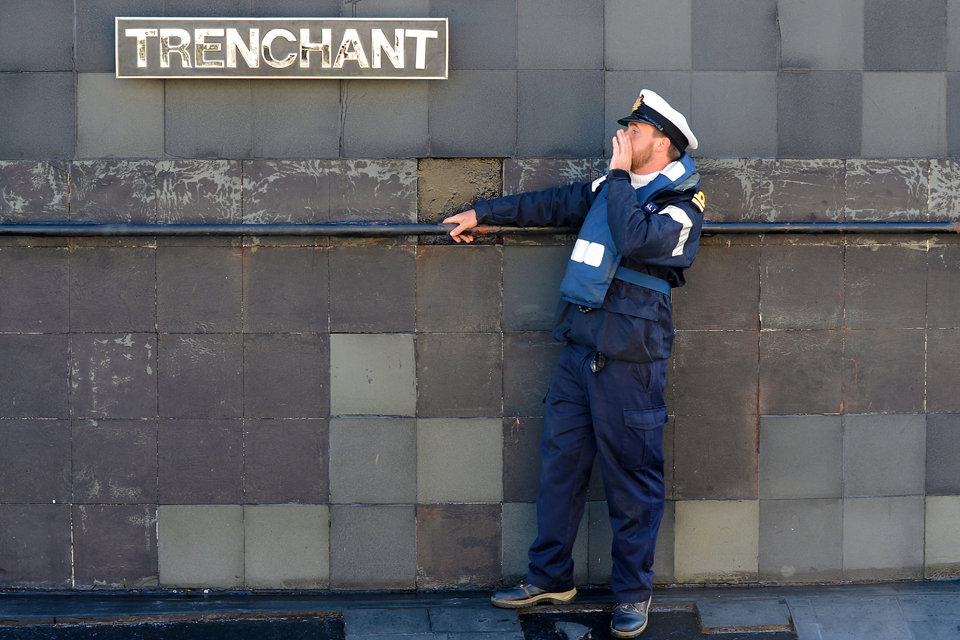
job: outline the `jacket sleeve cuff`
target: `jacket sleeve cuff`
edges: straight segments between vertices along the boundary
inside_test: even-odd
[[[490,218],[493,212],[487,200],[480,200],[475,202],[473,207],[476,213],[478,224],[488,224],[491,222]]]
[[[621,178],[630,181],[630,176],[628,171],[621,169],[611,169],[609,172],[609,179],[614,179]]]

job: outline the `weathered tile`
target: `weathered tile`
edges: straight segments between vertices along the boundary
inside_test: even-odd
[[[74,587],[106,587],[129,589],[156,586],[158,581],[157,530],[157,505],[73,505],[73,531]]]
[[[842,326],[844,307],[844,247],[833,245],[771,245],[765,244],[761,251],[760,280],[760,307],[763,329],[837,329]]]
[[[73,422],[72,435],[72,450],[73,502],[78,503],[117,504],[157,504],[158,442],[157,422],[153,420],[90,420]]]
[[[696,152],[697,157],[742,158],[777,157],[777,73],[773,71],[713,71],[709,72],[694,72],[692,79],[692,105],[690,123],[694,131],[709,132],[709,136],[702,132]],[[720,8],[730,3],[696,0],[702,4],[712,4]],[[731,39],[728,43],[731,51],[739,49]],[[758,1],[773,4],[771,0],[745,0],[751,3]],[[697,56],[695,52],[693,65],[697,67]],[[694,42],[699,38],[694,28]],[[732,12],[729,19],[737,19]],[[698,12],[695,5],[694,16]],[[708,201],[710,192],[706,190]]]
[[[927,259],[925,245],[915,245],[847,247],[845,258],[845,325],[853,329],[916,328],[924,326],[926,291],[926,265]]]
[[[64,332],[68,331],[69,252],[58,248],[5,247],[0,249],[0,299],[5,300],[0,307],[0,331],[11,332]]]
[[[899,2],[888,0],[864,0],[864,68],[868,70],[912,71],[940,71],[944,69],[947,41],[946,20],[946,0],[919,0],[907,7]]]
[[[844,442],[843,447],[844,497],[861,497],[922,494],[924,490],[925,470],[926,417],[922,415],[844,415]]]
[[[529,191],[536,191],[561,186],[575,182],[589,182],[601,175],[595,175],[595,160],[588,158],[581,159],[553,158],[531,158],[523,159],[505,158],[504,162],[503,175],[503,195],[511,195]]]
[[[758,473],[756,416],[733,415],[718,417],[692,416],[679,416],[675,417],[674,494],[677,499],[696,500],[732,500],[755,499],[757,495]]]
[[[930,160],[930,170],[928,188],[928,216],[930,221],[950,221],[960,219],[960,180],[957,175],[960,170],[960,161],[949,158],[935,158]]]
[[[542,436],[543,418],[527,418],[505,417],[503,423],[503,502],[535,502],[540,472],[540,441]]]
[[[572,0],[557,0],[549,5],[532,0],[517,0],[517,30],[523,37],[518,37],[517,50],[517,69],[598,69],[603,67],[604,51],[604,2],[597,0],[582,1]]]
[[[429,608],[401,608],[364,609],[355,608],[344,610],[343,614],[345,634],[352,636],[372,635],[385,636],[413,636],[413,634],[424,634],[424,640],[435,638],[431,631]]]
[[[411,418],[340,418],[330,422],[330,497],[332,503],[366,503],[370,504],[415,503],[417,499],[417,422]]]
[[[842,410],[843,336],[842,331],[772,331],[762,333],[760,343],[759,394],[759,414],[801,414],[834,413]]]
[[[705,219],[716,222],[744,222],[761,220],[762,195],[763,185],[762,173],[763,161],[755,159],[721,159],[699,158],[696,163],[702,179],[702,188],[706,198]]]
[[[751,627],[790,626],[787,609],[783,607],[779,599],[773,598],[753,600],[733,600],[721,599],[701,600],[696,602],[695,608],[701,623],[702,628],[705,633],[723,633],[723,627],[740,626]]]
[[[263,82],[251,82],[251,151],[253,157],[280,158],[301,158],[334,157],[339,156],[340,100],[340,83],[334,80],[320,81],[309,79],[297,80],[287,79],[281,83]],[[257,12],[258,18],[264,14]],[[325,15],[318,13],[310,15]]]
[[[417,276],[415,248],[408,246],[375,246],[337,247],[330,250],[329,262],[330,282],[330,331],[341,333],[362,333],[411,331],[415,328]]]
[[[542,247],[522,246],[510,246],[503,249],[503,327],[505,331],[533,331],[548,330],[552,328],[555,310],[560,299],[559,288],[571,251],[569,246]]]
[[[819,158],[840,158],[860,155],[861,143],[863,79],[860,72],[828,72],[816,71],[804,73],[779,73],[777,78],[778,136],[778,155],[788,157]],[[819,108],[809,108],[815,104]]]
[[[960,414],[932,414],[927,414],[926,451],[926,491],[927,495],[960,494],[960,466],[954,464],[960,452]]]
[[[513,70],[450,70],[448,79],[442,82],[432,82],[429,87],[429,128],[431,155],[444,158],[464,156],[474,160],[478,157],[502,157],[515,155],[517,140],[517,73]],[[501,25],[488,22],[486,17],[483,23],[492,29]],[[473,3],[449,3],[459,6],[472,6]],[[491,3],[485,3],[482,8],[486,11]],[[490,95],[495,95],[497,100],[488,100]]]
[[[429,101],[429,83],[398,80],[379,80],[373,83],[363,80],[341,81],[341,101],[344,106],[341,118],[341,156],[349,158],[403,158],[424,157],[429,155],[428,105]]]
[[[162,160],[157,163],[158,221],[165,224],[221,224],[241,222],[241,165],[238,161],[216,160]]]
[[[325,589],[329,582],[329,507],[322,505],[273,505],[251,506],[244,506],[244,583],[247,588],[268,589]]]
[[[193,335],[160,334],[158,357],[159,381],[158,385],[159,411],[162,417],[218,418],[238,417],[242,416],[243,398],[243,357],[242,338],[239,334]]]
[[[960,496],[927,496],[925,508],[925,530],[924,561],[926,578],[955,577],[960,569],[960,529],[956,525],[960,517]]]
[[[631,113],[633,106],[642,88],[652,88],[674,108],[689,117],[691,113],[691,88],[692,74],[688,71],[610,71],[609,57],[615,44],[608,39],[606,44],[607,70],[604,74],[604,94],[605,122],[603,159],[596,168],[598,172],[605,172],[608,168],[612,150],[612,140],[617,130],[624,128],[616,121]],[[642,58],[653,62],[659,55],[648,55],[650,43],[666,39],[673,43],[683,42],[684,27],[665,30],[656,36],[651,32],[660,30],[651,27],[655,24],[663,26],[664,22],[633,22],[619,23],[615,26],[609,22],[611,12],[645,13],[650,12],[663,15],[663,19],[668,22],[678,20],[686,11],[685,30],[689,33],[690,0],[671,1],[663,0],[641,4],[619,0],[615,9],[612,2],[606,2],[607,20],[606,29],[627,29],[633,33],[630,38],[618,41],[624,53],[628,51],[635,53],[644,48]],[[667,54],[675,61],[684,59],[670,50],[674,47],[657,44],[654,47]],[[633,69],[650,69],[646,64],[631,63]],[[635,35],[639,30],[650,34],[641,40]],[[689,42],[685,47],[687,60],[689,60]],[[672,63],[667,68],[675,68]]]
[[[923,411],[924,389],[924,330],[890,330],[863,331],[847,330],[844,336],[844,413],[873,413],[886,412],[913,413]]]
[[[245,334],[243,338],[244,348],[244,415],[248,417],[267,418],[298,418],[323,417],[329,414],[329,337],[325,334]]]
[[[637,3],[626,0],[608,1],[604,3],[604,52],[605,68],[615,70],[656,70],[691,69],[691,0],[658,0],[653,2]]]
[[[260,419],[246,419],[243,423],[243,447],[244,503],[252,504],[306,503],[315,504],[328,502],[328,422],[323,419],[282,420]]]
[[[68,166],[65,162],[49,161],[1,161],[0,166],[0,224],[47,222],[65,222],[68,218]]]
[[[166,79],[164,83],[164,128],[165,151],[167,155],[179,158],[206,158],[239,159],[252,157],[253,120],[252,87],[248,80],[219,80],[215,83],[197,83],[191,80]]]
[[[515,611],[493,610],[487,606],[449,607],[432,607],[429,611],[432,629],[439,635],[443,633],[448,640],[460,637],[474,638],[491,637],[503,640],[518,640],[523,636],[518,618]]]
[[[927,296],[927,326],[931,328],[960,328],[960,246],[931,246],[928,251],[927,280],[926,286]]]
[[[330,208],[329,219],[333,222],[381,221],[385,222],[412,223],[417,221],[417,198],[418,180],[417,161],[410,159],[385,159],[377,160],[345,159],[337,162],[331,177]]]
[[[761,202],[761,214],[764,221],[777,222],[791,221],[808,222],[842,222],[845,209],[845,196],[844,192],[846,167],[843,160],[802,160],[776,159],[762,161]],[[785,151],[781,141],[781,155]]]
[[[417,397],[416,362],[413,334],[332,334],[330,338],[330,373],[331,415],[381,415],[416,416]]]
[[[240,420],[161,420],[159,426],[158,449],[158,474],[159,500],[161,504],[237,504],[241,502],[243,486],[243,441],[242,424]]]
[[[7,588],[27,587],[31,589],[70,588],[72,584],[71,521],[71,507],[66,504],[0,504],[0,528],[4,533],[4,544],[0,546],[0,564],[5,570],[0,576],[0,587]],[[31,553],[23,553],[23,548],[29,548]]]
[[[326,332],[328,327],[328,250],[322,248],[302,247],[254,247],[244,250],[243,273],[243,327],[246,332]]]
[[[76,69],[81,72],[90,72],[115,73],[115,16],[122,15],[145,17],[163,16],[163,0],[88,0],[76,6]]]
[[[433,159],[425,158],[418,161],[417,195],[418,199],[419,223],[437,223],[450,216],[471,208],[474,202],[479,199],[488,199],[498,197],[502,191],[502,161],[494,159],[478,158],[448,159]]]
[[[524,70],[518,72],[518,86],[517,157],[595,157],[601,154],[603,146],[603,72],[598,70]],[[557,110],[556,104],[563,104],[565,109]]]
[[[76,130],[75,101],[75,74],[71,72],[45,72],[41,73],[0,73],[0,119],[5,125],[0,131],[0,159],[38,159],[69,158],[74,155]]]
[[[159,584],[163,587],[207,587],[234,588],[242,586],[244,578],[244,560],[243,507],[238,505],[161,505],[158,510],[158,538]]]
[[[417,573],[417,528],[415,507],[394,505],[359,506],[334,505],[330,507],[331,528],[330,585],[332,589],[351,590],[410,590],[415,588]]]
[[[954,329],[945,330],[928,330],[927,337],[926,387],[926,410],[936,412],[960,411],[960,399],[956,392],[955,382],[960,374],[960,363],[957,359],[957,354],[960,350],[960,330]]]
[[[759,544],[759,501],[682,501],[676,503],[675,524],[676,529],[675,572],[678,581],[685,582],[721,581],[726,582],[753,582],[757,580]]]
[[[416,321],[418,330],[430,332],[441,331],[499,331],[502,312],[502,252],[499,246],[468,246],[418,246],[416,253]],[[457,282],[457,295],[451,297],[449,287],[450,282]]]
[[[841,498],[842,474],[842,425],[840,416],[809,415],[805,416],[762,416],[760,420],[759,449],[759,495],[761,499]]]
[[[503,444],[502,423],[501,419],[422,419],[417,421],[417,502],[499,502],[503,500],[502,483],[503,464],[502,459]]]
[[[449,18],[449,28],[458,35],[450,43],[450,70],[475,69],[500,69],[511,70],[516,68],[517,46],[517,0],[492,0],[482,3],[465,3],[458,0],[430,0],[430,16]]]
[[[77,143],[76,156],[82,158],[155,158],[164,156],[164,81],[159,79],[117,79],[113,73],[78,73],[77,78]]]
[[[888,72],[863,73],[863,129],[861,153],[862,157],[887,158],[924,158],[945,156],[947,149],[946,124],[947,102],[947,83],[944,74],[935,73]],[[925,98],[920,101],[909,99],[920,94]],[[910,118],[902,118],[904,113],[910,113]]]
[[[537,536],[537,520],[536,503],[517,503],[505,502],[503,506],[502,525],[502,581],[507,584],[515,584],[526,577],[528,570],[528,551]],[[589,523],[588,513],[586,511],[580,522],[572,553],[574,564],[574,579],[577,584],[586,584],[588,580],[589,561],[588,557]]]
[[[7,418],[69,418],[69,375],[68,371],[69,349],[67,335],[0,335],[0,353],[4,353],[4,366],[0,368],[0,386],[4,391],[0,398],[0,416]]]
[[[772,0],[724,0],[720,2],[705,0],[692,0],[692,63],[695,70],[756,70],[776,68],[778,41],[776,2]]]
[[[0,71],[73,71],[74,8],[71,3],[63,0],[40,0],[36,2],[12,4],[4,8],[2,25],[0,23],[0,40],[6,44],[0,54]]]
[[[609,585],[612,565],[611,551],[613,543],[612,531],[606,502],[587,502],[587,516],[589,520],[589,585]],[[653,569],[654,573],[654,584],[674,582],[674,536],[675,503],[668,500],[665,504],[657,539]]]
[[[421,417],[502,417],[502,374],[503,368],[502,335],[498,333],[436,333],[432,334],[417,334],[417,415]]]
[[[72,162],[70,170],[71,194],[70,199],[70,216],[72,221],[104,223],[123,223],[148,224],[156,222],[157,212],[156,183],[156,162],[150,161],[85,160]]]
[[[130,334],[74,334],[71,339],[71,384],[70,394],[71,410],[74,417],[101,418],[148,418],[157,416],[157,334],[134,333]]]
[[[780,32],[780,64],[782,68],[821,70],[848,70],[857,71],[863,68],[863,36],[864,8],[862,0],[840,3],[829,0],[779,0],[777,4],[777,15]]]
[[[227,331],[236,333],[241,327],[241,306],[243,282],[241,252],[236,248],[207,246],[185,247],[164,246],[157,249],[157,328],[163,332],[203,333]]]
[[[156,251],[151,247],[92,247],[71,249],[70,254],[70,325],[71,331],[128,332],[156,331],[157,323],[157,270]]]
[[[759,350],[759,333],[739,331],[681,331],[676,334],[674,350],[675,367],[676,414],[690,416],[711,416],[748,415],[757,413],[757,377]]]
[[[905,496],[899,497],[850,498],[844,500],[843,527],[843,558],[844,580],[869,580],[917,579],[923,576],[924,517],[924,496]]]
[[[501,575],[501,504],[421,504],[416,507],[417,529],[417,588],[424,589],[464,586],[478,587],[492,585],[499,582]]]
[[[714,330],[755,330],[759,328],[760,280],[761,249],[759,245],[721,246],[717,245],[706,245],[699,248],[696,262],[685,274],[687,281],[683,287],[674,290],[673,297],[676,328],[681,329]]]
[[[71,448],[70,427],[68,421],[14,420],[1,420],[0,425],[0,440],[5,444],[0,451],[0,503],[59,503],[69,502],[72,496],[70,478],[71,471],[70,452]]]
[[[504,363],[503,394],[504,414],[512,416],[540,416],[544,414],[544,400],[552,378],[553,373],[564,345],[547,332],[504,333]]]
[[[250,224],[281,223],[322,223],[328,221],[333,187],[331,175],[336,169],[336,160],[249,160],[243,163],[243,222]]]
[[[802,499],[798,500],[760,500],[759,568],[761,581],[784,582],[824,582],[840,580],[842,575],[842,503],[840,499]]]

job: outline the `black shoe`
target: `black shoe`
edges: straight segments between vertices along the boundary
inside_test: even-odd
[[[645,602],[639,603],[621,603],[614,610],[611,625],[611,633],[616,638],[634,638],[640,635],[647,626],[649,609],[652,597]]]
[[[577,591],[575,587],[567,592],[549,592],[522,581],[519,585],[513,588],[495,592],[491,599],[492,604],[497,607],[515,609],[542,603],[561,604],[569,604],[575,600]]]

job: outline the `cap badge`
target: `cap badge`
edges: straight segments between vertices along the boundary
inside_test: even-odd
[[[634,111],[638,109],[642,104],[643,100],[643,96],[641,95],[637,100],[634,105],[632,109],[632,111]]]

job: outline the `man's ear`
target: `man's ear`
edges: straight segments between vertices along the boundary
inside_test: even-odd
[[[671,143],[669,139],[664,136],[659,138],[657,143],[654,149],[659,153],[665,153],[669,152],[669,148]]]

